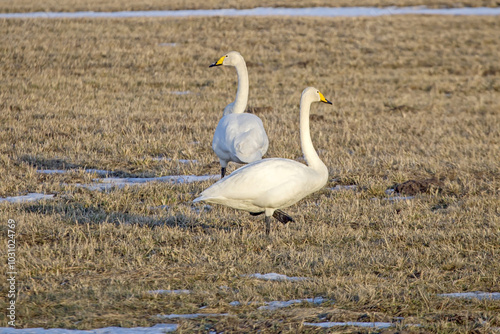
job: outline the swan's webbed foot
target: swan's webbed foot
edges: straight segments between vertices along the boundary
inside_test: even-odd
[[[274,211],[273,216],[273,217],[279,221],[284,224],[286,224],[289,222],[295,222],[293,218],[284,212],[278,209]]]
[[[226,172],[226,168],[225,167],[221,167],[221,179],[224,178]]]
[[[257,216],[265,213],[264,212],[264,211],[260,212],[249,212],[249,214],[253,216]]]

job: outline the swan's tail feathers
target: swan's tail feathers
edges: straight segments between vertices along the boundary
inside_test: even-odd
[[[266,213],[263,211],[261,212],[248,212],[251,214],[249,215],[256,216]]]
[[[284,224],[286,224],[289,222],[295,222],[293,218],[284,212],[278,209],[274,211],[273,216],[273,217],[279,221]]]
[[[193,203],[203,201],[204,199],[204,197],[202,196],[199,197],[193,200]]]

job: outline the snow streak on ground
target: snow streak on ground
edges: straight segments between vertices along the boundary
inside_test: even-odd
[[[439,294],[437,295],[443,297],[458,298],[470,299],[487,300],[500,300],[500,292],[490,292],[492,293],[477,291],[472,292],[452,293],[450,293]]]
[[[165,290],[159,289],[161,290],[151,290],[147,292],[150,294],[189,294],[190,292],[190,290],[179,289],[177,290]]]
[[[45,199],[52,199],[55,195],[51,194],[31,193],[28,194],[23,196],[16,196],[12,197],[0,198],[0,202],[19,203],[32,202]]]
[[[39,170],[35,171],[38,173],[45,174],[62,174],[74,172],[79,172],[80,170],[79,169],[65,170],[53,169],[55,170]],[[106,176],[112,174],[113,172],[105,170],[95,169],[82,169],[83,172],[87,173],[96,174],[102,176]]]
[[[49,329],[39,328],[30,328],[16,329],[8,327],[0,327],[0,333],[5,334],[133,334],[137,333],[142,334],[161,334],[170,332],[174,332],[178,328],[178,324],[158,324],[151,327],[137,327],[133,328],[111,327],[107,327],[98,329],[86,330],[77,330],[54,328]]]
[[[201,317],[212,317],[229,316],[229,313],[214,314],[206,313],[197,313],[195,314],[172,314],[166,315],[158,314],[157,317],[163,319],[193,319]]]
[[[330,188],[330,190],[334,191],[351,190],[356,190],[357,188],[357,186],[355,185],[337,185],[334,187]]]
[[[258,273],[254,274],[244,275],[242,276],[247,277],[265,280],[280,281],[300,281],[307,280],[310,278],[304,277],[289,277],[285,275],[275,273],[271,273],[263,274]]]
[[[85,188],[91,190],[108,190],[114,188],[122,188],[128,186],[133,186],[142,185],[153,182],[165,182],[177,184],[182,183],[188,183],[205,181],[210,180],[216,180],[220,178],[220,175],[205,175],[201,176],[193,175],[168,175],[168,176],[145,178],[119,178],[115,177],[98,179],[94,180],[101,182],[97,182],[88,184],[75,184],[75,186]]]
[[[324,328],[328,328],[342,326],[368,327],[369,328],[389,328],[394,326],[396,325],[392,323],[382,322],[329,322],[315,323],[311,323],[305,322],[304,325],[307,326],[314,326]]]
[[[299,304],[305,302],[313,304],[318,305],[330,300],[326,299],[322,297],[315,297],[317,298],[298,299],[286,301],[278,301],[264,302],[265,305],[259,307],[258,310],[268,310],[273,311],[281,308],[285,308],[295,304]],[[242,304],[238,301],[234,301],[228,304],[234,306],[241,306]],[[247,305],[262,304],[259,302],[248,302]]]

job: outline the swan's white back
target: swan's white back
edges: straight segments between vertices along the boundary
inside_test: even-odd
[[[308,166],[293,160],[276,158],[257,161],[234,171],[229,177],[223,178],[201,193],[200,197],[196,198],[194,202],[201,201],[222,204],[230,207],[255,213],[265,211],[267,216],[272,215],[274,210],[288,207],[308,195],[320,189],[326,184],[328,177],[328,170],[315,151],[309,134],[309,115],[311,103],[319,101],[330,103],[316,88],[309,87],[304,90],[301,97],[300,118],[301,147]]]
[[[231,161],[239,163],[250,163],[262,159],[262,156],[267,152],[269,141],[260,118],[252,114],[242,113],[244,114],[230,114],[225,116],[219,121],[214,134],[212,145],[213,149],[221,160],[226,161]]]
[[[245,62],[242,56],[237,52],[231,51],[210,66],[218,66],[222,65],[235,67],[238,75],[238,87],[235,101],[226,106],[222,117],[218,124],[213,137],[212,147],[214,151],[219,158],[221,166],[224,169],[230,161],[241,163],[249,163],[260,160],[267,151],[269,143],[263,124],[260,118],[252,114],[244,113],[247,105],[248,95],[248,74]]]

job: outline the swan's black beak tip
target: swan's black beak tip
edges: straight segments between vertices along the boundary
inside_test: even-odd
[[[327,101],[326,103],[332,105],[332,102],[328,100]]]
[[[209,65],[209,68],[217,66],[216,63],[211,63],[213,64]]]

